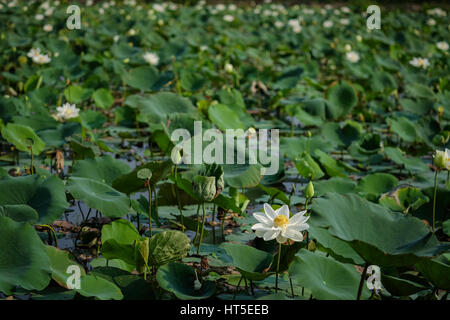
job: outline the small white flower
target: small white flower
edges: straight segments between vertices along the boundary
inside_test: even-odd
[[[346,44],[344,48],[346,52],[350,52],[352,49],[351,45],[350,44]]]
[[[223,20],[227,22],[233,22],[235,18],[233,17],[235,16],[231,15],[227,14],[228,15],[224,15]]]
[[[134,30],[133,28],[129,30],[128,33],[129,36],[133,36],[136,35],[136,30]]]
[[[102,8],[99,8],[98,11],[100,15],[103,15],[105,12],[106,11]]]
[[[356,38],[356,39],[358,42],[362,42],[363,39],[361,35],[357,35]]]
[[[349,51],[351,52],[347,52],[346,55],[347,60],[351,62],[351,63],[355,63],[359,61],[360,57],[358,53],[354,51]]]
[[[326,20],[325,22],[324,20],[323,27],[327,28],[331,28],[333,26],[333,22],[330,20]]]
[[[436,20],[435,20],[432,18],[430,18],[429,20],[428,18],[427,25],[432,26],[436,25]]]
[[[342,25],[348,25],[350,24],[350,20],[346,18],[343,18],[339,20]]]
[[[34,49],[33,47],[27,54],[28,57],[30,58],[34,58],[40,55],[41,53],[40,54],[40,49],[38,48]]]
[[[264,206],[264,212],[258,212],[253,215],[255,219],[259,222],[252,226],[252,230],[254,230],[257,237],[263,238],[266,241],[276,239],[278,243],[284,243],[289,239],[298,242],[303,241],[304,236],[303,236],[302,231],[309,229],[309,225],[305,222],[310,218],[304,216],[306,210],[298,213],[290,217],[289,214],[289,209],[287,205],[283,205],[280,209],[274,210],[269,204],[265,203]]]
[[[72,104],[66,103],[61,107],[57,107],[57,118],[61,120],[65,120],[78,117],[80,109],[75,106],[75,104]]]
[[[275,25],[275,27],[279,29],[283,27],[284,25],[284,23],[280,21],[276,21],[274,25]]]
[[[43,30],[47,32],[51,32],[53,30],[53,26],[49,24],[45,24],[47,25],[44,25]]]
[[[233,65],[229,63],[226,63],[224,67],[225,71],[228,73],[232,73],[234,68],[233,69]]]
[[[433,156],[433,163],[438,167],[441,169],[445,169],[450,170],[450,150],[446,148],[445,151],[437,150]]]
[[[113,41],[116,42],[119,40],[120,36],[118,35],[116,35],[113,37]]]
[[[341,12],[346,13],[350,13],[350,9],[347,7],[345,6],[340,8]]]
[[[449,48],[449,44],[447,42],[443,41],[439,42],[437,42],[436,47],[441,50],[443,51],[447,51]]]
[[[40,54],[37,56],[33,57],[33,61],[38,64],[46,64],[50,62],[51,61],[50,57],[46,54]]]
[[[208,50],[208,46],[204,45],[203,45],[201,46],[200,47],[200,51],[207,51]]]
[[[430,64],[428,59],[426,58],[416,57],[409,61],[409,63],[413,66],[418,68],[422,68],[424,69],[428,68],[429,64]]]
[[[44,15],[40,14],[36,14],[35,17],[36,20],[40,21],[44,19]]]
[[[144,60],[148,63],[152,65],[158,65],[159,61],[159,56],[157,54],[150,52],[146,52],[143,56]]]

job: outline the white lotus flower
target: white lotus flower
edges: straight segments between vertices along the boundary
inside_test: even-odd
[[[339,20],[342,25],[348,25],[350,24],[350,20],[346,18],[343,18]]]
[[[50,62],[51,61],[50,57],[46,54],[39,54],[39,55],[32,58],[35,63],[40,64],[46,64]]]
[[[234,68],[233,69],[233,65],[229,63],[226,63],[224,67],[225,71],[228,73],[232,73]]]
[[[148,63],[152,65],[158,65],[159,61],[159,56],[157,54],[150,52],[146,52],[143,56],[144,60]]]
[[[44,25],[43,30],[47,32],[51,32],[53,30],[53,26],[49,24],[45,24],[47,25]]]
[[[35,48],[37,49],[32,48],[27,54],[28,57],[34,59],[34,58],[39,56],[41,53],[39,48]]]
[[[287,205],[283,205],[280,209],[274,210],[269,204],[265,203],[264,206],[264,212],[256,212],[253,216],[260,222],[252,226],[252,230],[254,230],[257,237],[263,238],[266,241],[276,239],[278,243],[284,243],[289,239],[298,242],[303,241],[303,236],[302,231],[308,230],[309,226],[306,222],[309,218],[304,216],[306,210],[289,217],[289,209]]]
[[[428,59],[419,57],[416,57],[409,61],[409,63],[413,66],[418,68],[422,68],[426,69],[429,65],[430,64]]]
[[[227,14],[228,15],[224,15],[223,20],[227,22],[231,22],[234,21],[235,17],[234,19],[234,16]]]
[[[275,25],[275,27],[279,29],[283,27],[284,25],[285,24],[281,21],[276,21],[274,25]]]
[[[361,35],[357,35],[356,38],[357,41],[360,42],[363,40],[363,39]]]
[[[439,42],[437,42],[436,47],[441,50],[443,51],[447,51],[449,48],[449,44],[447,42],[443,41]]]
[[[44,19],[44,15],[40,14],[36,14],[35,17],[36,20],[40,21]]]
[[[352,49],[351,45],[350,44],[346,44],[344,48],[346,52],[350,52]]]
[[[433,162],[435,165],[441,169],[445,169],[450,170],[450,149],[447,149],[446,147],[445,151],[437,150],[433,156]]]
[[[61,107],[57,107],[57,118],[61,120],[65,120],[78,117],[80,109],[75,106],[77,105],[73,104],[66,103]]]
[[[346,56],[347,60],[351,62],[351,63],[355,63],[359,61],[360,57],[358,53],[354,51],[350,51],[346,53]]]
[[[134,30],[133,28],[129,30],[128,33],[129,36],[133,36],[136,35],[136,30]]]
[[[326,20],[325,22],[324,20],[323,27],[327,28],[331,28],[333,26],[333,22],[330,20]]]

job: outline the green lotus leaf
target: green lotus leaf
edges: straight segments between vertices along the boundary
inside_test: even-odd
[[[64,91],[64,95],[67,101],[74,104],[78,104],[90,98],[92,93],[92,89],[80,87],[81,86],[69,86],[71,87],[67,87]]]
[[[340,194],[350,193],[354,192],[357,186],[355,182],[349,178],[333,177],[327,180],[322,180],[315,182],[314,181],[315,197],[319,197],[327,193],[342,193]]]
[[[5,216],[0,216],[0,291],[8,295],[15,286],[19,286],[27,290],[42,290],[47,287],[51,279],[50,275],[51,271],[50,261],[46,251],[46,247],[42,242],[34,229],[29,223],[24,223],[16,222]]]
[[[414,217],[392,212],[381,206],[370,202],[354,194],[348,194],[342,195],[330,193],[324,198],[315,199],[312,206],[311,225],[318,227],[327,228],[330,234],[349,243],[358,254],[368,263],[383,266],[404,266],[411,265],[423,258],[431,258],[446,250],[448,246],[440,243],[423,222]]]
[[[226,257],[232,265],[236,267],[241,274],[248,279],[257,281],[262,280],[274,273],[272,272],[267,272],[272,263],[273,259],[273,255],[271,254],[246,245],[241,244],[223,243],[221,246],[226,252],[229,257]]]
[[[440,255],[439,257],[432,259],[422,259],[416,264],[416,268],[430,281],[436,286],[441,289],[446,290],[450,290],[450,260],[444,255]]]
[[[262,178],[261,170],[262,166],[258,164],[242,165],[237,164],[235,165],[223,165],[224,173],[224,177],[225,181],[229,186],[237,188],[249,188],[258,185]]]
[[[99,210],[104,215],[108,217],[115,218],[121,217],[128,213],[131,205],[130,199],[124,194],[101,182],[93,179],[81,177],[77,177],[71,176],[67,182],[67,188],[75,199],[83,201],[87,203],[89,207]]]
[[[134,88],[138,89],[142,91],[151,91],[157,82],[159,77],[158,71],[155,67],[147,66],[141,66],[136,68],[135,68],[124,74],[123,74],[122,78],[126,84]]]
[[[100,108],[105,109],[109,109],[114,103],[114,98],[109,90],[104,88],[100,88],[95,91],[92,96],[96,105]]]
[[[156,278],[160,287],[172,293],[178,298],[184,300],[191,300],[206,299],[212,296],[215,292],[215,286],[212,281],[204,280],[201,285],[200,289],[196,290],[195,285],[195,281],[197,280],[196,275],[192,267],[178,263],[172,262],[159,268],[156,275]]]
[[[321,247],[335,259],[343,263],[347,263],[360,265],[364,264],[364,261],[354,249],[346,242],[342,240],[331,235],[326,229],[311,226],[308,230],[311,238],[315,239],[319,247]]]
[[[223,104],[217,104],[211,105],[208,109],[208,115],[210,120],[220,129],[224,131],[228,129],[240,129],[244,130],[246,126],[242,123],[238,114],[227,106]]]
[[[93,297],[97,298],[101,300],[123,300],[123,295],[120,289],[113,283],[101,277],[94,275],[86,275],[81,277],[80,282],[80,289],[76,289],[77,292],[83,296],[88,297]]]
[[[325,300],[356,300],[358,293],[359,284],[361,276],[351,264],[345,264],[337,261],[330,257],[326,257],[317,253],[313,253],[305,249],[301,249],[289,269],[289,273],[293,281],[298,285],[303,286],[311,290],[313,297]],[[370,295],[369,290],[364,285],[360,299],[367,299]]]
[[[356,93],[354,89],[351,85],[346,82],[342,82],[334,85],[329,88],[326,93],[326,97],[329,104],[329,107],[334,119],[337,119],[344,116],[349,113],[358,101]]]
[[[76,267],[80,272],[80,276],[87,275],[84,269],[71,254],[69,251],[61,250],[51,246],[46,246],[47,253],[50,260],[50,263],[52,279],[58,283],[61,286],[67,289],[70,289],[67,284],[67,281],[73,273],[67,272],[69,267]]]
[[[196,117],[198,111],[188,99],[174,93],[168,92],[160,92],[152,95],[133,95],[128,97],[125,101],[125,105],[138,110],[142,118],[152,123],[160,123],[161,121],[166,122],[169,116],[176,114],[187,114]]]
[[[368,199],[376,198],[381,194],[389,191],[396,187],[398,183],[398,179],[394,176],[386,173],[376,173],[370,174],[365,176],[358,181],[358,186],[357,190],[368,197]]]
[[[141,277],[137,275],[131,274],[127,271],[110,265],[108,266],[96,267],[90,274],[106,280],[116,285],[121,291],[123,295],[123,300],[155,300],[155,295],[151,288],[145,280]]]
[[[2,137],[10,143],[14,145],[18,150],[26,152],[30,152],[32,147],[32,153],[36,155],[41,153],[45,148],[45,144],[39,136],[35,133],[33,129],[27,126],[11,123],[9,123],[1,129]]]
[[[324,174],[320,167],[314,159],[308,153],[304,152],[305,153],[302,153],[300,157],[295,159],[295,165],[299,174],[304,177],[312,180],[316,180],[319,179],[324,176]]]
[[[397,276],[393,276],[382,273],[381,276],[381,281],[383,285],[392,295],[399,296],[408,296],[419,292],[423,290],[429,289],[429,286],[420,282],[416,282],[413,277]]]
[[[8,205],[0,206],[0,215],[6,216],[17,222],[28,222],[31,224],[35,224],[37,221],[39,216],[36,210],[29,206],[24,204],[19,204],[15,205]]]
[[[37,175],[31,175],[33,176],[9,177],[0,178],[0,188],[2,191],[0,194],[0,205],[7,206],[26,205],[37,211],[39,217],[37,221],[40,224],[49,224],[56,220],[63,214],[65,209],[68,205],[63,182],[55,176],[51,176],[45,179]],[[31,210],[25,209],[29,214]]]
[[[106,184],[111,186],[114,181],[121,176],[129,173],[130,169],[128,165],[124,162],[120,160],[117,160],[108,155],[103,156],[92,159],[88,159],[76,161],[73,167],[72,175],[75,177],[81,177],[88,178],[99,181]]]
[[[413,143],[412,142],[416,141],[417,137],[415,126],[411,121],[404,117],[398,117],[396,118],[390,118],[386,119],[386,121],[390,126],[392,131],[397,134],[400,138],[407,142]]]
[[[398,211],[404,213],[408,213],[410,209],[415,210],[430,200],[427,196],[422,193],[419,188],[408,186],[401,186],[392,192],[383,194],[379,200],[379,203],[387,208],[394,211]]]
[[[190,249],[190,241],[188,237],[182,232],[173,230],[169,230],[154,235],[150,240],[149,249],[149,265],[160,266],[172,261],[180,260],[187,255]]]
[[[135,168],[133,171],[127,174],[124,174],[117,178],[113,183],[113,187],[117,190],[124,193],[129,194],[133,193],[145,188],[145,180],[139,179],[136,174],[141,170],[145,168],[150,169],[152,173],[150,180],[150,184],[153,186],[161,180],[165,178],[171,170],[173,163],[170,161],[165,161],[163,162],[150,162]]]

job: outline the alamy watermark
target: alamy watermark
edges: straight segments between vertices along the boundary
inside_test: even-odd
[[[188,164],[260,164],[263,166],[261,175],[272,175],[277,173],[279,168],[279,129],[264,129],[256,130],[252,128],[246,131],[242,129],[227,129],[224,133],[217,129],[208,129],[203,132],[202,121],[194,121],[194,135],[192,136],[190,131],[186,129],[177,129],[172,132],[170,140],[176,144],[171,153],[171,159],[176,165],[181,163]]]

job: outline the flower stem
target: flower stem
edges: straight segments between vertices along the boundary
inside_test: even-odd
[[[152,230],[151,213],[152,197],[151,190],[150,181],[146,181],[148,182],[148,188],[149,206],[148,211],[149,221],[150,237],[152,237]]]
[[[432,230],[433,234],[435,231],[435,215],[436,205],[437,187],[437,178],[438,170],[437,168],[435,172],[434,187],[434,191],[433,208],[433,215]]]
[[[200,204],[198,204],[196,217],[197,221],[197,225],[196,232],[193,242],[195,245],[198,236],[200,223],[199,218],[199,216]]]
[[[363,270],[360,281],[357,296],[357,300],[360,300],[362,292],[363,285],[364,283],[364,279],[369,265],[370,264],[366,263]]]
[[[277,269],[276,267],[276,292],[278,292],[278,283],[279,269],[281,254],[281,243],[279,243],[278,250]]]
[[[197,251],[197,254],[200,254],[200,251],[203,238],[204,233],[205,221],[206,220],[205,215],[205,204],[203,201],[202,208],[203,212],[202,223],[202,227],[201,232],[200,239]]]

